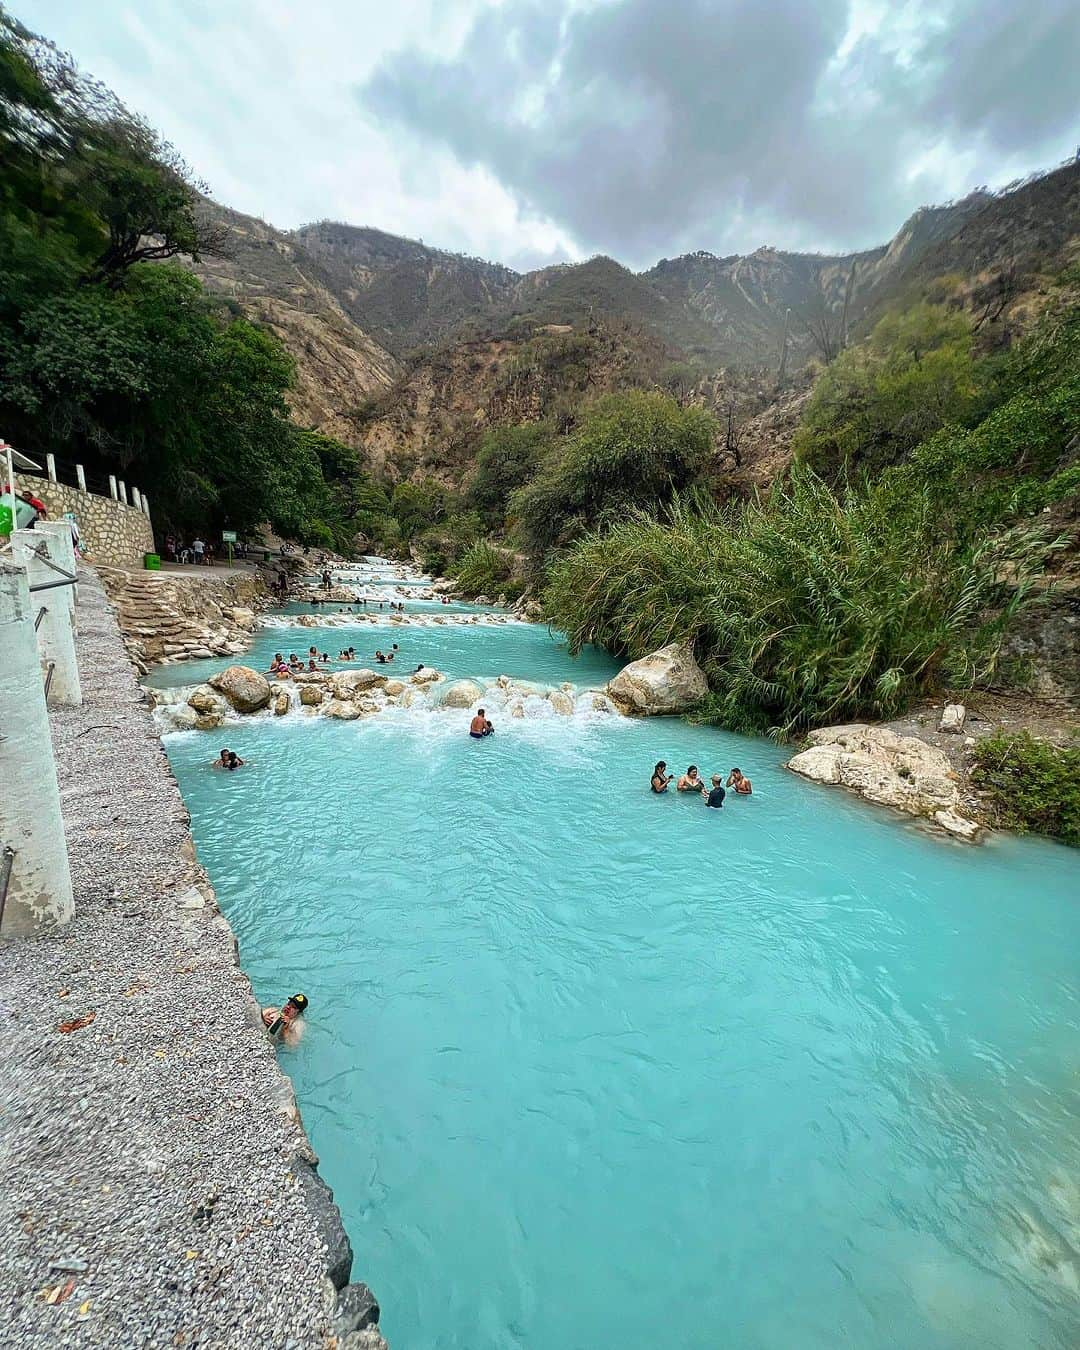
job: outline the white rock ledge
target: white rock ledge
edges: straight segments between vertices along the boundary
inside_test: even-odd
[[[869,800],[931,821],[951,836],[975,843],[984,831],[980,823],[964,815],[960,795],[960,780],[944,752],[915,737],[898,735],[889,728],[858,724],[825,728],[812,732],[808,738],[808,747],[787,762],[787,768],[813,781],[842,786]]]

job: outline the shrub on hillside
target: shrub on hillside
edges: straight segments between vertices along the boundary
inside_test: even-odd
[[[1060,839],[1071,846],[1080,846],[1080,747],[1060,748],[1033,738],[1026,732],[1017,734],[999,731],[996,735],[979,741],[974,751],[973,784],[986,795],[997,822],[1007,829],[1033,832]]]
[[[512,553],[485,540],[477,540],[451,569],[451,574],[464,594],[470,598],[480,595],[486,595],[493,598],[501,594],[510,599],[517,599],[523,592],[524,587],[520,577],[516,573],[516,561]]]
[[[796,456],[829,478],[854,467],[875,471],[901,460],[920,442],[947,424],[966,422],[977,409],[982,385],[972,350],[972,335],[966,318],[938,307],[923,303],[881,319],[866,342],[843,351],[818,379],[793,443]]]
[[[534,559],[541,559],[549,550],[567,545],[589,529],[640,506],[655,508],[698,481],[710,458],[718,428],[713,416],[699,407],[683,408],[667,394],[637,390],[603,397],[586,409],[574,431],[549,453],[533,481],[512,496],[510,507],[522,545]]]

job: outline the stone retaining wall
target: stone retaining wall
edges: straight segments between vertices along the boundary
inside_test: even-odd
[[[44,502],[51,519],[58,519],[70,510],[74,515],[79,529],[82,548],[94,565],[119,566],[142,565],[144,553],[155,551],[151,520],[142,510],[106,496],[81,491],[77,488],[43,479],[28,479],[22,476],[18,481],[19,488],[29,485],[34,494]]]

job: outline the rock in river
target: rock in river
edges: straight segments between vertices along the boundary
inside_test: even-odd
[[[853,724],[821,729],[810,734],[808,748],[795,755],[786,767],[814,781],[845,786],[871,801],[934,820],[943,829],[958,838],[974,840],[980,832],[980,824],[964,816],[961,806],[958,779],[945,753],[916,737],[899,735],[887,727]]]
[[[266,706],[270,702],[271,693],[268,681],[258,672],[246,666],[233,665],[211,677],[208,683],[225,697],[233,708],[240,713],[252,713]]]
[[[470,708],[483,697],[482,687],[470,680],[463,679],[454,682],[448,686],[441,701],[443,707],[465,709]]]
[[[709,692],[705,676],[696,662],[689,644],[673,643],[625,667],[606,687],[606,693],[621,713],[639,716],[677,714],[688,710]]]

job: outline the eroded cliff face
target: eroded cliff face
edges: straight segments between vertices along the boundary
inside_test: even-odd
[[[397,479],[432,477],[448,485],[459,485],[474,462],[478,440],[487,429],[549,419],[562,430],[585,397],[653,383],[671,359],[662,344],[639,331],[594,325],[584,332],[569,325],[552,324],[519,339],[505,338],[461,342],[430,352],[413,362],[406,374],[381,399],[361,436],[361,447],[371,471]]]
[[[368,398],[389,388],[402,371],[399,361],[349,317],[318,264],[293,237],[251,217],[213,205],[213,214],[229,228],[225,257],[206,257],[194,268],[210,291],[222,296],[252,320],[269,326],[297,362],[297,383],[289,398],[295,422],[358,446],[363,409]]]

